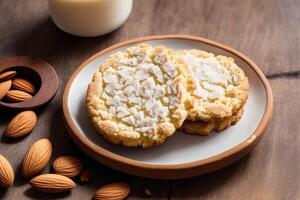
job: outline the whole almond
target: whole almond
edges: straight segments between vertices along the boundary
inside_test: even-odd
[[[10,123],[9,123],[5,133],[5,136],[12,138],[16,138],[24,136],[31,132],[35,126],[37,122],[37,117],[34,111],[23,111],[14,117]]]
[[[126,198],[130,192],[130,187],[128,184],[124,183],[113,183],[103,186],[96,191],[93,198],[96,200],[107,200],[105,199],[114,200],[122,200]]]
[[[6,80],[8,81],[0,82],[0,100],[5,96],[6,96],[7,93],[11,87],[12,83],[12,81],[10,80]]]
[[[25,177],[31,177],[39,173],[48,163],[50,159],[52,152],[52,146],[49,140],[47,139],[40,139],[31,146],[27,152],[23,160],[23,164],[22,169],[24,178]]]
[[[12,80],[12,87],[18,90],[26,92],[30,94],[35,94],[36,90],[36,87],[29,81],[25,79],[21,78],[16,78]]]
[[[58,158],[53,162],[53,168],[55,172],[55,173],[66,176],[71,178],[76,176],[79,175],[82,169],[82,162],[78,159],[74,157],[70,156],[62,156]]]
[[[67,191],[72,189],[76,187],[76,185],[70,178],[57,174],[43,174],[33,178],[30,182],[30,183],[34,188],[43,192],[51,193],[55,193]]]
[[[6,95],[5,98],[10,102],[19,102],[24,101],[28,99],[31,99],[32,97],[33,96],[25,92],[18,90],[9,90]]]
[[[18,72],[14,71],[9,71],[5,72],[1,74],[0,75],[0,82],[9,80],[13,78],[16,74]]]
[[[90,181],[92,177],[91,173],[89,169],[85,167],[81,172],[79,176],[81,182],[89,182]]]
[[[12,168],[10,164],[6,158],[0,154],[0,187],[4,188],[8,188],[9,187],[13,184],[14,178],[14,173]]]

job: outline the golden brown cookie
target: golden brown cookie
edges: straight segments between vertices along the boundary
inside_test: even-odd
[[[236,124],[241,118],[243,113],[243,109],[240,109],[237,113],[230,117],[222,121],[209,122],[199,121],[191,121],[187,120],[185,121],[180,129],[184,132],[190,134],[201,135],[205,136],[209,135],[212,131],[217,131],[219,132],[224,130],[231,126]]]
[[[193,121],[201,120],[206,122],[221,121],[230,117],[239,110],[240,110],[246,101],[248,96],[248,80],[242,69],[237,66],[232,58],[220,55],[216,56],[214,54],[198,50],[185,50],[177,52],[178,62],[183,63],[185,67],[185,73],[187,82],[186,86],[189,94],[186,106],[189,113],[188,116],[188,120]]]
[[[93,79],[88,88],[86,102],[88,111],[93,124],[104,137],[113,143],[131,147],[136,146],[148,147],[163,143],[165,139],[173,134],[177,128],[181,126],[187,115],[185,108],[185,101],[187,93],[184,84],[185,82],[182,70],[182,65],[173,63],[173,51],[162,46],[155,48],[145,44],[131,47],[124,51],[113,54],[101,65],[99,72],[95,73]]]

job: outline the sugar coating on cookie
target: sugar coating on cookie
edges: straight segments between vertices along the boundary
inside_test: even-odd
[[[126,146],[138,146],[149,147],[153,145],[162,143],[166,137],[170,136],[181,126],[187,115],[184,103],[185,103],[186,93],[184,86],[184,78],[181,65],[173,63],[173,51],[162,46],[154,48],[145,44],[131,47],[122,52],[118,52],[110,56],[101,66],[99,72],[95,73],[93,79],[88,88],[87,101],[87,107],[93,123],[96,128],[110,141],[117,144],[122,144]]]
[[[192,121],[202,120],[205,121],[210,121],[226,119],[231,116],[240,109],[241,109],[248,97],[248,80],[242,69],[237,66],[232,58],[220,55],[216,56],[214,54],[199,50],[184,50],[177,53],[180,62],[184,62],[185,66],[187,81],[187,88],[189,95],[187,106],[188,106],[188,119]]]

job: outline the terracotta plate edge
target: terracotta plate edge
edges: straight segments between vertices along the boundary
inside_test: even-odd
[[[273,96],[271,88],[266,78],[262,72],[252,60],[236,50],[213,41],[199,37],[184,35],[160,35],[156,36],[149,36],[128,40],[111,46],[93,55],[80,65],[71,76],[68,81],[65,88],[62,101],[63,108],[63,112],[68,130],[68,132],[73,140],[84,150],[92,154],[99,154],[91,156],[109,166],[118,170],[133,174],[137,174],[142,176],[151,177],[151,175],[147,175],[141,172],[134,173],[132,169],[120,167],[131,166],[138,170],[139,168],[153,172],[154,171],[161,170],[168,173],[168,170],[176,171],[187,170],[187,171],[192,170],[192,174],[188,173],[185,175],[178,175],[178,178],[189,177],[196,173],[199,174],[205,173],[225,166],[231,163],[241,157],[258,143],[262,137],[265,129],[271,117],[273,109]],[[77,75],[86,65],[102,55],[115,49],[128,45],[140,42],[152,40],[163,40],[165,39],[185,39],[208,44],[218,48],[220,48],[233,54],[239,57],[251,67],[261,80],[265,88],[267,100],[267,104],[262,118],[258,126],[251,136],[242,143],[222,153],[203,160],[180,164],[173,165],[169,165],[147,164],[120,156],[102,148],[92,143],[81,134],[72,121],[67,105],[69,92],[73,81]],[[206,165],[212,167],[212,169],[206,169],[205,172],[201,170],[197,172],[194,171]],[[163,175],[159,178],[176,178]],[[112,161],[110,162],[116,166],[112,166],[104,161]],[[157,173],[152,174],[157,178]],[[213,167],[212,164],[218,165]]]

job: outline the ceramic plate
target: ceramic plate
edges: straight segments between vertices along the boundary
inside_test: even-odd
[[[63,99],[63,110],[68,131],[71,137],[80,148],[89,155],[100,162],[114,169],[135,175],[153,178],[166,179],[174,179],[185,178],[210,172],[219,169],[232,163],[248,153],[260,140],[263,136],[263,132],[271,116],[273,104],[272,93],[267,80],[261,71],[249,58],[237,51],[225,46],[209,40],[197,37],[178,35],[168,35],[164,36],[153,36],[140,38],[127,41],[117,44],[97,53],[80,65],[70,78],[65,89]],[[179,131],[165,141],[162,145],[146,149],[138,148],[128,148],[110,144],[99,135],[90,123],[85,105],[85,97],[88,84],[91,80],[93,73],[97,71],[101,63],[111,54],[137,44],[146,42],[152,45],[164,45],[175,50],[192,49],[199,49],[215,53],[233,57],[238,65],[244,70],[249,79],[250,89],[249,97],[245,107],[242,119],[235,125],[220,133],[214,133],[206,137],[196,136],[185,134]]]

